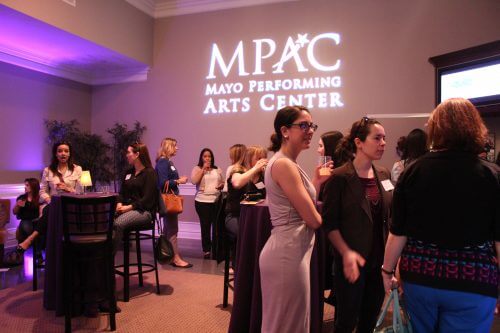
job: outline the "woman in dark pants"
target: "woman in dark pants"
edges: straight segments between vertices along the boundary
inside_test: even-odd
[[[385,130],[378,121],[366,117],[353,124],[349,134],[344,138],[339,149],[343,149],[343,156],[351,156],[352,160],[333,170],[333,175],[324,186],[323,199],[323,220],[325,229],[335,250],[334,271],[334,286],[337,298],[335,333],[352,332],[357,326],[357,332],[372,332],[384,298],[384,290],[380,272],[388,226],[389,208],[391,204],[392,190],[389,171],[374,165],[373,161],[381,159],[385,149]]]
[[[195,198],[195,208],[200,220],[200,225],[201,229],[203,254],[205,259],[209,259],[211,255],[211,250],[212,244],[211,235],[212,225],[214,225],[217,213],[217,200],[224,185],[224,178],[222,174],[222,170],[215,165],[213,152],[209,149],[205,147],[200,153],[198,165],[193,168],[191,176],[191,180],[196,186],[197,190]]]

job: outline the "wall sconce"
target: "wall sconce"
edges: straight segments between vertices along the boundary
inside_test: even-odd
[[[83,185],[83,191],[85,194],[85,187],[88,186],[92,186],[92,181],[90,173],[90,171],[82,171],[81,177],[80,179],[80,183],[82,187]]]

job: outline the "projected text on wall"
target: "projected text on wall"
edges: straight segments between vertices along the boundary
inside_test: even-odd
[[[340,92],[342,80],[339,71],[342,62],[336,55],[340,42],[340,34],[331,32],[311,36],[307,33],[289,37],[281,43],[269,38],[261,39],[255,39],[250,42],[239,41],[232,52],[222,52],[217,43],[213,43],[209,62],[208,75],[206,76],[205,95],[207,99],[203,114],[220,114],[251,111],[251,105],[257,105],[262,111],[273,111],[288,105],[303,105],[309,108],[338,108],[344,106]],[[251,65],[244,60],[249,48],[252,48],[254,59]]]

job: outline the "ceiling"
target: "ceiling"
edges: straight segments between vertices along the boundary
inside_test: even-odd
[[[0,61],[48,74],[91,85],[138,81],[145,80],[149,70],[149,66],[131,58],[48,24],[3,5],[0,6]]]
[[[0,4],[0,62],[4,62],[32,70],[68,79],[90,85],[96,85],[142,81],[146,80],[150,69],[148,65],[90,41]],[[158,18],[244,7],[270,4],[274,3],[300,1],[301,0],[124,0],[154,18]]]
[[[298,0],[124,0],[132,5],[151,16],[155,18],[159,18],[182,15],[221,10],[235,8],[270,4],[274,3],[300,1]]]

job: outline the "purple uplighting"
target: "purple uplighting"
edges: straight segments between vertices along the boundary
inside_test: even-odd
[[[149,70],[147,65],[145,64],[58,28],[0,4],[0,60],[29,69],[68,78],[85,83],[91,84],[104,73],[126,72],[131,75]]]

